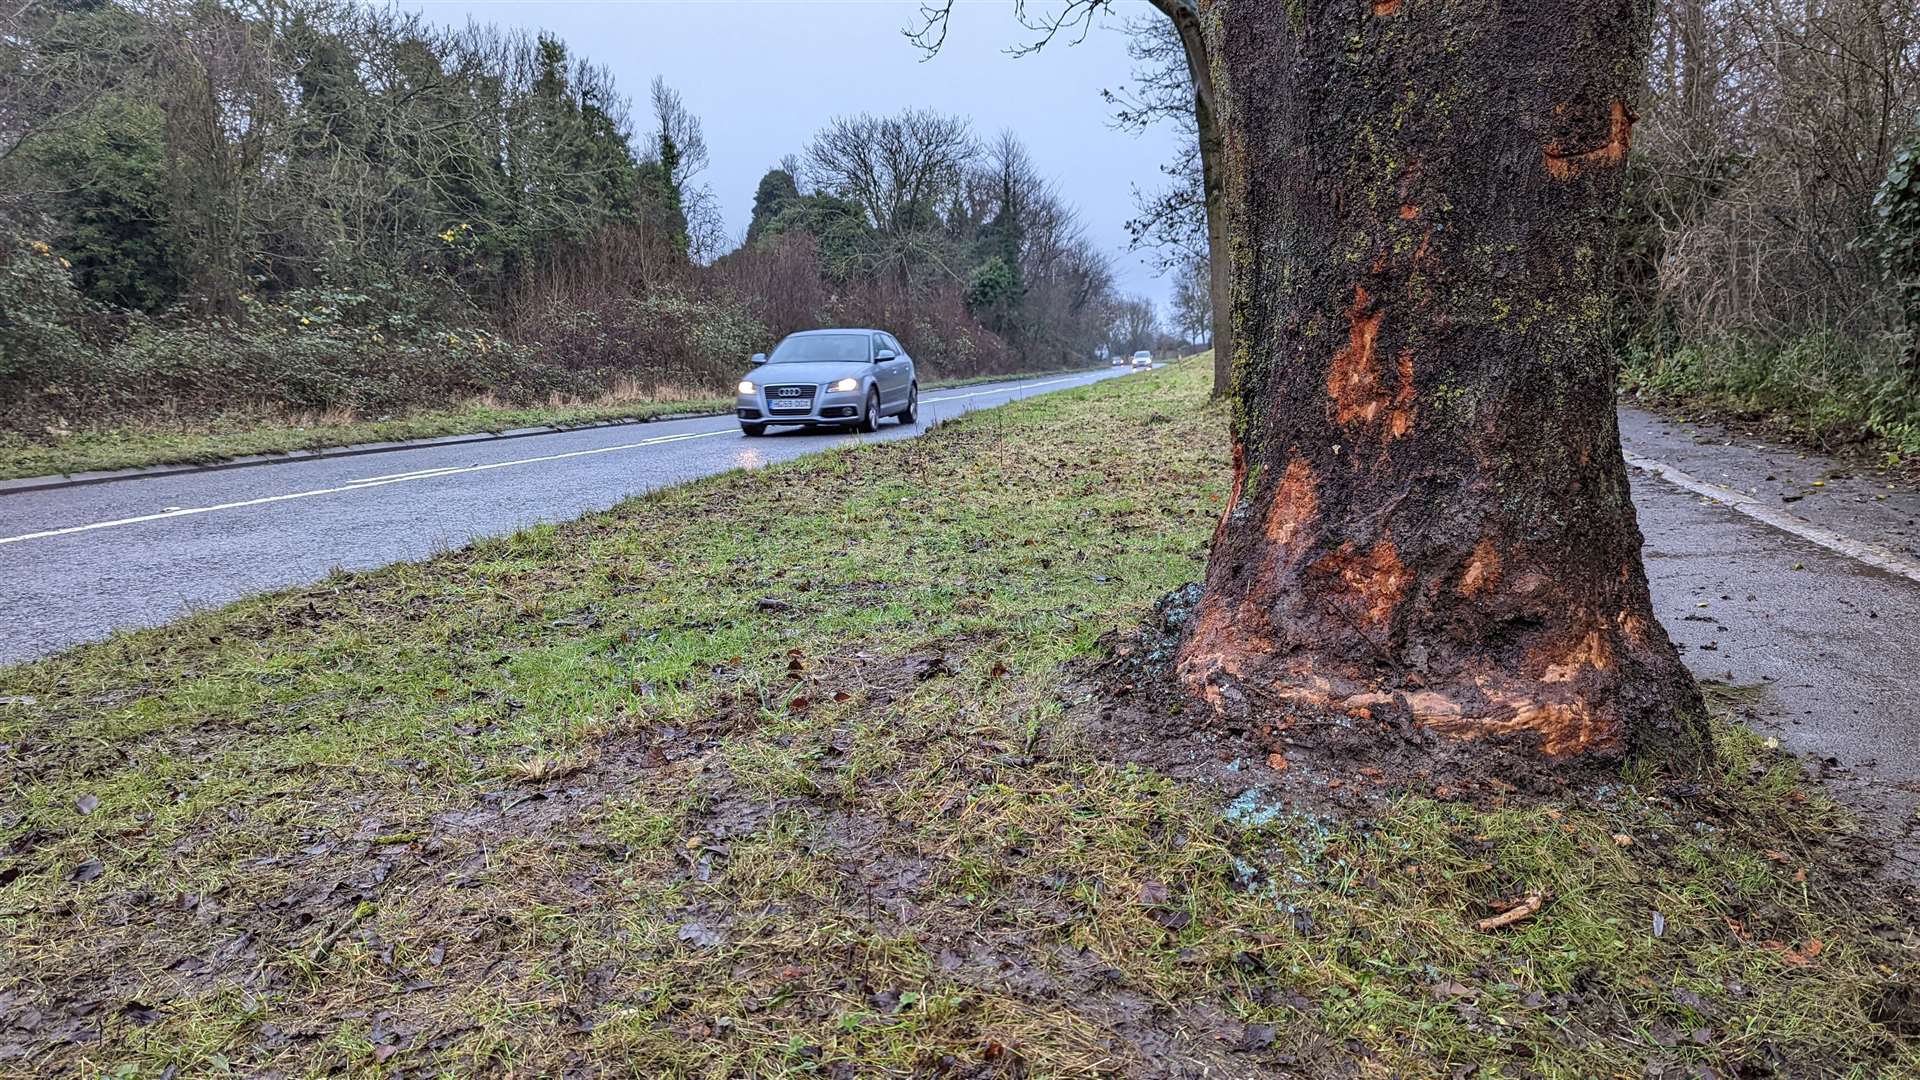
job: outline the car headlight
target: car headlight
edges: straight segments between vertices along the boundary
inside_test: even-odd
[[[745,395],[749,395],[756,392],[756,386],[751,380],[742,380],[738,385],[738,393]]]
[[[835,392],[850,392],[859,389],[860,382],[857,378],[849,377],[834,382],[829,386],[829,390]]]

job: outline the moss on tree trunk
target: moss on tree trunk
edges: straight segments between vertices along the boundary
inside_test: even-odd
[[[1325,729],[1348,739],[1409,738],[1489,769],[1498,756],[1456,751],[1500,745],[1518,762],[1615,760],[1631,750],[1694,742],[1702,710],[1698,691],[1652,611],[1616,424],[1609,263],[1649,11],[1631,0],[1544,0],[1519,8],[1478,0],[1232,0],[1206,9],[1225,137],[1235,337],[1241,356],[1235,399],[1235,488],[1217,534],[1203,595],[1178,657],[1182,679],[1225,717],[1273,735]]]

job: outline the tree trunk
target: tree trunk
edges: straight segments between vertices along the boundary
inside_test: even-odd
[[[1213,397],[1224,397],[1231,391],[1233,362],[1233,328],[1230,303],[1231,258],[1226,241],[1226,226],[1224,146],[1212,105],[1205,97],[1196,94],[1196,109],[1207,225],[1214,378],[1212,393]]]
[[[1233,362],[1233,328],[1230,303],[1231,261],[1226,239],[1224,136],[1220,127],[1212,58],[1197,0],[1154,0],[1154,5],[1171,20],[1179,36],[1185,54],[1194,91],[1196,128],[1202,169],[1202,191],[1207,225],[1214,373],[1213,397],[1223,397],[1231,390]]]
[[[1638,0],[1543,0],[1519,9],[1484,0],[1228,0],[1205,9],[1226,153],[1235,332],[1244,353],[1234,394],[1234,486],[1176,665],[1186,686],[1227,720],[1290,743],[1321,737],[1363,750],[1411,740],[1429,762],[1457,762],[1476,772],[1614,760],[1631,751],[1700,746],[1702,699],[1651,607],[1615,417],[1610,285],[1618,203],[1650,13]]]

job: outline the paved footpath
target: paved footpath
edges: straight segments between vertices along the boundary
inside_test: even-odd
[[[1737,684],[1761,684],[1766,692],[1751,721],[1797,754],[1896,837],[1894,871],[1920,878],[1920,614],[1920,495],[1835,459],[1731,434],[1713,424],[1681,422],[1625,408],[1621,420],[1657,611],[1696,675]]]

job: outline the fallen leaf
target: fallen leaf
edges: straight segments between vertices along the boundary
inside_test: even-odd
[[[1515,906],[1501,914],[1482,919],[1476,924],[1478,929],[1484,932],[1499,929],[1528,919],[1539,911],[1545,902],[1546,894],[1537,892],[1528,894]]]
[[[1808,940],[1805,945],[1798,948],[1787,947],[1784,943],[1773,941],[1764,942],[1764,946],[1779,952],[1783,961],[1791,966],[1805,966],[1818,957],[1824,948],[1822,940],[1816,937]]]
[[[692,922],[683,925],[677,930],[676,937],[681,941],[703,948],[714,947],[724,942],[725,936],[723,932],[715,930],[700,922]]]
[[[1273,752],[1268,755],[1266,764],[1269,769],[1276,771],[1283,771],[1289,768],[1289,763],[1283,753]]]
[[[1619,847],[1624,848],[1633,846],[1634,840],[1632,836],[1624,833],[1617,833],[1612,836],[1613,842]]]
[[[78,883],[90,882],[100,877],[104,871],[104,865],[99,860],[88,860],[77,865],[70,870],[68,876],[69,880]]]
[[[1149,911],[1149,917],[1167,930],[1177,932],[1186,929],[1193,921],[1192,913],[1183,908],[1154,908]]]
[[[1168,886],[1156,881],[1146,881],[1139,888],[1136,899],[1139,904],[1149,906],[1167,903],[1170,897],[1170,890]]]

